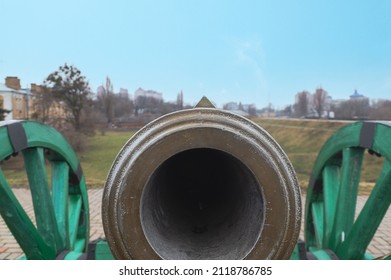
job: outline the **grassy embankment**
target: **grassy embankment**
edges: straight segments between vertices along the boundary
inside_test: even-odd
[[[258,118],[253,120],[270,133],[285,151],[293,165],[302,188],[303,190],[307,187],[312,168],[320,150],[328,138],[336,131],[340,128],[348,124],[344,122],[323,121],[311,120],[300,120],[264,119]],[[360,188],[360,193],[365,194],[369,193],[373,187],[377,179],[383,164],[383,158],[379,158],[365,153],[362,166]]]
[[[264,119],[258,118],[253,120],[270,133],[273,137],[281,146],[287,154],[294,167],[303,190],[307,186],[312,167],[319,151],[326,140],[338,129],[347,124],[339,122],[317,121],[278,119]],[[88,148],[86,152],[78,154],[89,187],[102,187],[112,163],[120,149],[134,132],[107,132],[105,135],[97,134],[93,137],[89,138]],[[381,160],[371,156],[365,156],[362,172],[362,177],[361,192],[367,192],[376,180],[381,167]],[[11,185],[18,186],[26,185],[27,181],[23,173],[23,166],[18,164],[13,164],[13,169],[3,167],[7,179]]]

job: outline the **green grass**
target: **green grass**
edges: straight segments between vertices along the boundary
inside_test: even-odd
[[[80,154],[79,156],[88,187],[100,187],[104,185],[107,176],[113,162],[118,153],[123,146],[134,133],[135,132],[111,132],[111,131],[104,134],[97,134],[89,139],[88,147],[86,152]]]
[[[280,119],[265,119],[257,118],[252,120],[257,123],[269,133],[280,145],[287,154],[295,169],[301,186],[304,190],[306,188],[312,169],[318,153],[326,140],[337,130],[347,124],[342,122],[322,121],[315,121]],[[116,156],[121,148],[135,132],[107,132],[103,135],[97,133],[95,136],[88,138],[88,147],[86,151],[78,154],[84,172],[88,187],[102,187],[106,180],[107,175]],[[373,156],[365,155],[362,173],[362,188],[364,192],[371,189],[379,174],[382,164],[382,160]],[[23,164],[13,159],[9,168],[3,168],[6,177],[10,184],[14,186],[23,186],[27,185],[27,180],[24,175]]]
[[[95,136],[88,138],[88,144],[85,152],[77,153],[79,159],[86,179],[87,187],[103,187],[106,180],[107,175],[116,156],[122,147],[135,132],[127,132],[107,132],[103,135],[97,133]],[[1,166],[9,184],[14,187],[23,187],[28,185],[27,174],[26,176],[23,161],[21,155],[16,157],[12,157],[8,160],[4,162]],[[48,176],[50,179],[50,166],[48,163],[47,168]]]
[[[288,156],[293,165],[300,183],[301,188],[305,190],[308,184],[314,163],[320,150],[328,138],[336,131],[340,128],[348,124],[344,122],[322,121],[293,120],[289,119],[265,119],[257,118],[253,120],[271,134],[284,150]],[[361,174],[360,193],[366,193],[370,192],[379,175],[383,162],[383,158],[379,158],[365,153]]]
[[[294,167],[301,186],[304,187],[308,182],[312,167],[321,148],[326,140],[337,130],[347,124],[338,122],[320,121],[293,120],[287,119],[265,119],[257,118],[252,120],[264,128],[279,143],[288,156]]]

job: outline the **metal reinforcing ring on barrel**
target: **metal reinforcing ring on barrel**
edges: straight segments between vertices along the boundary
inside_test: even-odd
[[[247,119],[231,113],[213,108],[195,108],[166,115],[146,125],[127,142],[117,156],[109,173],[103,195],[102,210],[102,217],[105,234],[113,255],[118,259],[289,259],[299,236],[301,216],[301,198],[296,176],[289,159],[273,138],[259,126]]]

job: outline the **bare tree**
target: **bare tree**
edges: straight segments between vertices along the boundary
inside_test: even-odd
[[[33,102],[33,109],[32,118],[44,123],[48,123],[52,125],[58,121],[53,118],[60,117],[58,114],[50,114],[50,111],[53,107],[54,100],[54,96],[50,90],[50,89],[45,86],[34,86],[32,89],[32,93],[34,97]]]
[[[64,66],[60,66],[58,70],[49,75],[44,82],[44,85],[49,88],[54,95],[57,101],[62,103],[68,115],[67,119],[76,131],[83,131],[81,125],[81,119],[83,110],[90,100],[90,91],[86,77],[82,75],[80,70],[71,65],[69,67],[65,62]]]
[[[335,109],[335,114],[337,118],[342,119],[367,119],[369,115],[370,106],[369,103],[369,99],[365,98],[364,99],[354,100],[348,100],[343,102],[336,108]]]
[[[179,110],[183,109],[183,94],[182,90],[179,94],[178,92],[177,99],[177,109]]]
[[[250,106],[249,104],[248,113],[250,116],[256,116],[257,114],[256,106],[252,104]]]
[[[287,105],[282,111],[281,109],[281,113],[286,116],[290,116],[288,117],[292,116],[293,108],[293,106],[291,105]]]
[[[0,121],[3,121],[5,118],[7,114],[11,112],[10,110],[4,109],[4,100],[2,96],[0,96]]]
[[[384,120],[391,120],[391,100],[380,100],[373,103],[369,115],[371,119]]]
[[[318,88],[317,88],[314,94],[314,109],[315,109],[317,113],[319,118],[321,118],[326,108],[326,104],[327,98],[328,95],[326,91],[320,87]]]
[[[305,91],[304,91],[297,93],[297,98],[295,106],[295,115],[298,117],[303,117],[307,116],[308,112],[309,100],[309,92]]]
[[[6,115],[12,111],[8,110],[5,110],[7,109],[0,108],[0,121],[1,121],[5,120]]]
[[[110,125],[113,121],[114,112],[114,108],[115,104],[114,105],[115,99],[113,89],[113,85],[110,78],[106,76],[106,83],[104,88],[103,86],[103,90],[98,96],[98,100],[100,104],[101,109],[103,112],[107,120],[107,124]]]
[[[114,118],[128,117],[132,114],[134,109],[134,105],[132,100],[130,100],[128,96],[122,96],[118,94],[114,94],[113,105],[114,103],[114,108],[113,112]]]
[[[140,114],[147,113],[158,113],[163,103],[163,101],[153,97],[142,95],[138,95],[135,101],[135,111],[136,116]]]

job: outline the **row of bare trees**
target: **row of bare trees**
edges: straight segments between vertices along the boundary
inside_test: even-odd
[[[328,93],[322,88],[317,88],[314,94],[312,94],[307,91],[303,91],[298,93],[296,102],[294,106],[295,117],[305,117],[309,116],[321,118],[324,114],[326,112],[330,109],[327,101],[328,97]]]
[[[34,105],[32,118],[51,125],[58,129],[68,138],[75,149],[81,149],[86,136],[93,134],[96,128],[105,129],[113,126],[118,122],[136,119],[141,114],[154,114],[154,117],[174,111],[183,108],[183,92],[178,93],[177,103],[170,103],[144,96],[138,96],[136,100],[130,100],[127,94],[120,94],[114,93],[112,80],[107,76],[105,85],[101,87],[101,90],[95,99],[91,91],[86,77],[82,75],[81,71],[72,65],[64,64],[46,78],[39,90],[34,93]]]
[[[371,101],[367,98],[363,97],[350,99],[337,102],[333,102],[324,89],[319,88],[312,94],[307,91],[299,92],[296,96],[296,102],[292,111],[294,117],[325,118],[329,117],[339,119],[368,119],[391,120],[391,100],[381,100]]]
[[[129,99],[128,95],[118,94],[114,93],[113,86],[110,78],[106,76],[106,81],[105,86],[102,86],[100,92],[98,92],[97,98],[95,104],[96,110],[103,115],[104,121],[108,127],[114,123],[116,119],[123,117],[128,117],[133,114],[134,110],[134,105],[133,101]]]
[[[155,117],[183,108],[183,93],[179,92],[176,103],[168,103],[161,100],[145,96],[138,96],[133,102],[127,95],[115,94],[111,80],[107,77],[106,82],[98,96],[94,99],[85,76],[82,75],[81,71],[72,65],[64,64],[46,78],[40,90],[35,93],[34,111],[33,118],[50,124],[77,141],[76,148],[84,141],[83,137],[94,133],[96,126],[107,127],[118,121],[137,118],[141,114],[148,114]],[[391,101],[383,100],[370,103],[368,98],[346,100],[338,104],[332,103],[325,89],[319,88],[312,94],[306,91],[298,93],[292,114],[297,117],[323,117],[330,116],[330,112],[334,113],[334,117],[338,119],[380,119],[391,120]]]
[[[391,100],[379,100],[371,102],[369,99],[360,99],[358,100],[347,100],[342,102],[337,106],[332,106],[331,109],[335,114],[335,118],[340,119],[358,119],[387,120],[391,120]]]

